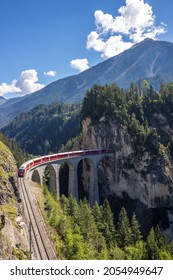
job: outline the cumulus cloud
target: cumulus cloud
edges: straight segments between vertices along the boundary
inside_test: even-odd
[[[88,61],[85,57],[84,59],[75,59],[70,62],[71,69],[72,68],[73,68],[81,72],[88,69],[89,68]]]
[[[2,96],[7,93],[19,93],[22,95],[36,91],[44,87],[46,85],[38,83],[37,71],[34,69],[31,69],[23,71],[18,79],[13,80],[11,84],[2,83],[0,86],[0,95]]]
[[[89,49],[93,48],[95,50],[99,52],[101,52],[101,57],[106,58],[107,58],[111,57],[120,53],[120,49],[122,52],[127,49],[134,45],[132,44],[134,43],[122,41],[124,40],[123,39],[122,35],[112,36],[110,36],[105,42],[104,39],[100,37],[98,33],[94,31],[89,34],[87,42],[87,48]]]
[[[115,18],[111,15],[100,10],[95,11],[95,20],[96,30],[91,32],[88,36],[87,41],[87,49],[93,49],[96,51],[101,52],[101,57],[108,58],[118,54],[132,46],[132,45],[141,41],[146,38],[155,39],[161,34],[166,32],[165,27],[167,26],[161,21],[160,25],[156,25],[155,21],[156,17],[153,13],[152,8],[148,3],[144,3],[144,0],[126,0],[126,5],[119,8],[118,10],[118,14]]]
[[[7,93],[21,93],[21,90],[17,87],[16,87],[15,83],[16,85],[16,80],[13,80],[11,84],[10,85],[6,83],[2,83],[0,86],[0,96],[2,96]]]
[[[46,76],[54,77],[58,74],[56,73],[58,72],[51,70],[47,72],[44,72],[45,77]]]

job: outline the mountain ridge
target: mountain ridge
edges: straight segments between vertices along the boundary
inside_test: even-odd
[[[8,101],[2,96],[0,96],[0,105],[2,105]]]
[[[150,39],[145,39],[144,41],[135,45],[131,48],[116,56],[110,58],[76,75],[74,75],[57,80],[38,91],[20,98],[9,100],[0,106],[0,114],[1,120],[0,125],[1,127],[9,123],[17,115],[22,112],[27,111],[40,104],[48,104],[59,101],[64,102],[72,102],[81,101],[85,93],[89,89],[95,84],[105,85],[106,84],[115,83],[122,88],[129,88],[131,81],[138,83],[139,79],[145,80],[144,79],[148,80],[155,89],[159,89],[160,83],[165,83],[173,81],[173,43],[162,41],[154,41]]]

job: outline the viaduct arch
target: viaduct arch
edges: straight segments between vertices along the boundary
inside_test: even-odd
[[[88,182],[89,203],[92,205],[97,201],[99,204],[99,198],[98,175],[98,163],[105,157],[112,157],[115,155],[112,153],[108,154],[87,155],[78,157],[74,157],[57,160],[40,164],[28,170],[27,175],[28,178],[34,181],[42,184],[44,176],[45,171],[48,167],[50,173],[49,186],[49,190],[54,194],[60,197],[60,168],[65,162],[68,166],[69,171],[68,178],[68,197],[71,193],[75,197],[77,201],[79,201],[78,178],[78,167],[81,160],[87,160],[90,170],[89,169],[90,174]]]

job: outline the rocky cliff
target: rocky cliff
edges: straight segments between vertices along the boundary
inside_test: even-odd
[[[0,259],[24,259],[28,258],[28,251],[27,238],[25,229],[25,225],[22,218],[22,212],[21,205],[16,184],[15,176],[17,171],[15,161],[12,154],[6,146],[0,141]]]
[[[158,224],[165,230],[167,230],[168,235],[173,237],[173,230],[171,229],[171,225],[173,201],[173,171],[172,160],[167,151],[157,156],[148,152],[137,153],[130,135],[125,128],[113,121],[106,121],[102,117],[97,124],[93,124],[90,118],[86,118],[83,122],[83,145],[84,149],[93,148],[102,148],[113,147],[115,152],[114,159],[106,158],[99,164],[99,184],[100,198],[103,199],[108,198],[113,207],[116,221],[121,205],[125,205],[130,217],[133,211],[135,211],[144,234],[147,234],[152,225]]]

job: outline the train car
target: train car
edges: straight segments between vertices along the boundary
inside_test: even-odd
[[[97,154],[101,153],[101,150],[97,149],[93,149],[95,150],[84,150],[84,155],[90,155]]]
[[[80,151],[73,151],[68,153],[68,156],[71,157],[78,157],[83,155],[83,151],[79,150]]]
[[[23,165],[19,167],[18,172],[18,177],[25,177],[27,170],[29,170],[33,165],[34,167],[34,163],[33,160],[30,160],[26,162],[22,164]]]
[[[24,177],[26,175],[26,171],[25,167],[23,167],[21,166],[18,170],[18,177]]]
[[[37,159],[32,162],[34,162],[34,166],[40,164],[41,164],[41,159]]]
[[[101,154],[108,153],[112,153],[114,152],[112,148],[107,148],[109,149],[99,149],[83,150],[67,152],[48,155],[41,157],[35,158],[26,162],[19,168],[18,173],[18,177],[24,177],[29,169],[33,167],[50,161],[54,161],[60,159],[68,158],[73,157],[78,157],[88,155]]]
[[[50,157],[48,156],[46,156],[42,158],[42,163],[48,162],[50,159]]]
[[[54,154],[50,155],[49,160],[51,161],[56,160],[60,157],[59,156],[58,154]]]

